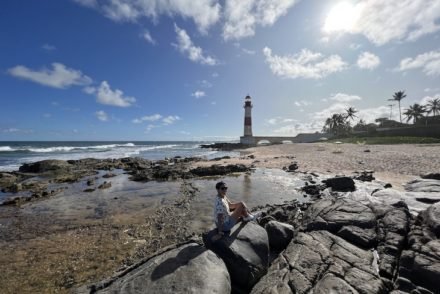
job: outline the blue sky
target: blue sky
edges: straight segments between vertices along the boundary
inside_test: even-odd
[[[0,5],[0,140],[218,140],[237,139],[243,132],[243,99],[248,93],[253,99],[253,131],[255,135],[292,135],[320,130],[326,117],[352,106],[359,110],[358,116],[371,123],[375,118],[390,116],[389,100],[395,91],[406,90],[407,96],[402,102],[402,110],[414,103],[423,103],[440,95],[440,0],[360,0],[356,1],[304,0],[181,0],[177,1],[153,0],[4,0]],[[393,109],[393,117],[398,118],[397,104]]]

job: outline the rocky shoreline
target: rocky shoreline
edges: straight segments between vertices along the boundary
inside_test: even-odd
[[[154,182],[182,182],[179,195],[173,202],[163,204],[146,216],[143,225],[115,226],[109,232],[126,235],[142,242],[123,259],[117,258],[114,262],[121,262],[118,273],[98,283],[87,283],[79,288],[80,279],[67,276],[58,289],[62,292],[75,287],[78,293],[113,292],[138,293],[132,289],[150,289],[150,293],[165,293],[168,288],[170,293],[303,293],[327,293],[331,291],[353,293],[437,293],[436,282],[440,277],[440,203],[440,182],[438,173],[428,174],[407,184],[404,191],[393,190],[390,184],[374,180],[374,171],[362,171],[351,176],[332,176],[301,170],[301,163],[291,162],[283,167],[285,171],[305,181],[297,190],[307,196],[309,203],[301,203],[294,199],[283,204],[254,207],[264,215],[258,222],[240,223],[225,237],[218,242],[211,242],[212,231],[201,233],[190,230],[185,222],[197,217],[191,208],[198,191],[190,182],[194,179],[202,179],[207,176],[223,176],[233,173],[250,173],[258,158],[245,156],[245,163],[251,160],[253,164],[229,163],[229,158],[220,158],[208,161],[197,158],[173,158],[157,161],[151,161],[139,158],[72,160],[68,161],[50,160],[23,165],[17,172],[0,172],[0,187],[7,197],[1,201],[0,208],[19,207],[61,195],[68,185],[84,182],[85,193],[111,188],[114,177],[121,172],[127,173],[132,181],[143,183]],[[3,239],[6,245],[17,238],[13,231],[5,231]],[[106,229],[108,225],[103,224],[91,229],[96,232]]]
[[[364,182],[347,177],[338,177],[322,180],[320,176],[306,174],[311,182],[320,182],[319,193],[313,193],[314,202],[301,204],[296,201],[274,206],[256,207],[263,215],[257,222],[239,223],[231,230],[230,234],[215,242],[211,241],[215,229],[185,242],[166,249],[148,258],[114,277],[99,283],[77,289],[77,293],[141,293],[133,289],[147,289],[154,293],[265,293],[438,293],[438,280],[440,276],[440,203],[432,205],[418,214],[412,214],[406,203],[394,197],[394,203],[385,206],[382,202],[359,201],[372,179]],[[434,202],[440,201],[440,180],[435,182],[420,180],[418,192],[431,197]],[[375,183],[375,189],[369,193],[372,198],[378,192],[391,190],[382,183]],[[431,191],[424,192],[427,186]]]

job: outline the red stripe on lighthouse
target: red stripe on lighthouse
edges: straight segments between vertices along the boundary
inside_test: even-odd
[[[245,117],[244,123],[246,126],[250,126],[251,124],[251,117]]]

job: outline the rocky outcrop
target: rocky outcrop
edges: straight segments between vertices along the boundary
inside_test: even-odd
[[[57,172],[64,172],[69,171],[72,167],[72,165],[65,161],[61,160],[42,160],[44,161],[40,161],[32,163],[27,163],[21,166],[19,169],[20,172],[29,173],[37,173],[52,172],[56,171]]]
[[[147,293],[192,293],[196,294],[203,293],[222,293],[226,294],[231,292],[230,278],[224,262],[211,251],[196,243],[190,243],[156,256],[137,266],[126,271],[119,276],[111,280],[95,285],[78,290],[77,293],[120,293],[124,294]]]
[[[398,289],[406,292],[417,291],[420,293],[427,293],[426,288],[434,293],[438,293],[439,289],[440,273],[440,202],[431,206],[426,210],[419,214],[411,228],[408,239],[408,248],[403,251],[400,261],[399,278],[397,281]]]
[[[266,276],[261,279],[252,290],[251,293],[332,293],[366,293],[388,293],[391,285],[381,279],[371,266],[374,259],[371,251],[361,249],[327,231],[320,230],[307,233],[299,233],[298,235],[271,265]]]
[[[246,172],[250,170],[250,168],[245,165],[241,164],[232,164],[224,166],[218,165],[213,165],[205,167],[199,167],[190,170],[190,173],[197,176],[210,176],[225,175],[231,173],[242,172]]]
[[[269,242],[267,234],[264,228],[253,222],[244,223],[240,222],[232,228],[231,233],[216,241],[212,241],[212,237],[217,233],[217,230],[213,230],[203,235],[203,240],[207,248],[213,251],[225,262],[231,277],[233,287],[248,291],[252,288],[259,279],[266,273],[269,261]]]

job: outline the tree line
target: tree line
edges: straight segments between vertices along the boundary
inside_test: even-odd
[[[368,131],[371,129],[376,129],[377,125],[372,123],[368,124],[363,120],[361,118],[358,123],[352,127],[351,124],[358,112],[354,107],[348,107],[344,113],[331,114],[331,117],[327,118],[323,127],[322,132],[327,133],[331,133],[335,135],[347,135],[353,131]],[[427,102],[424,106],[416,102],[403,112],[403,114],[406,118],[406,124],[412,119],[415,125],[420,119],[425,118],[430,114],[435,117],[440,114],[440,98],[434,98],[427,101]],[[399,91],[394,93],[391,99],[387,101],[397,101],[399,108],[399,115],[400,123],[390,120],[386,118],[377,118],[375,121],[381,125],[387,124],[388,127],[397,127],[406,125],[402,121],[401,100],[406,97],[405,91]],[[425,120],[425,121],[427,125],[427,120]]]

